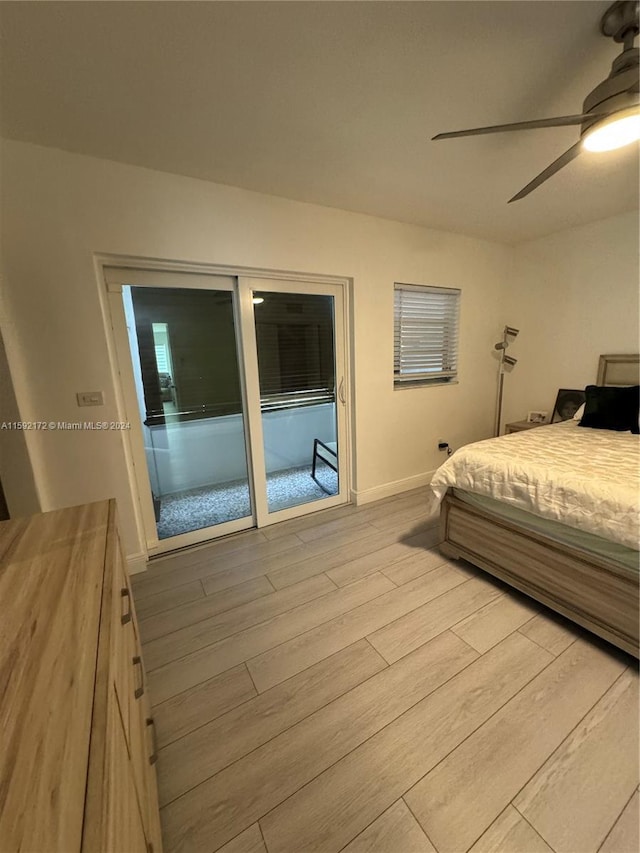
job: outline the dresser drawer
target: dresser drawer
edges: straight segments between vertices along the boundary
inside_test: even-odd
[[[117,531],[115,501],[105,501],[0,523],[0,610],[3,630],[0,639],[0,671],[7,675],[0,691],[0,806],[0,852],[35,851],[62,853],[162,853],[150,717],[133,599]]]

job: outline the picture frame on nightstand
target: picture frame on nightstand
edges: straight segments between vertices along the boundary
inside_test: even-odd
[[[546,424],[548,421],[548,417],[549,413],[542,411],[529,411],[527,417],[527,423]]]
[[[559,389],[553,411],[551,422],[554,423],[571,420],[576,412],[585,401],[585,391],[578,389]]]

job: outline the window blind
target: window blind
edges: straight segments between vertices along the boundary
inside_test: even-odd
[[[168,361],[167,354],[167,350],[165,344],[155,344],[155,351],[157,368],[159,372],[169,373]]]
[[[395,283],[394,325],[394,385],[399,386],[414,383],[441,383],[456,380],[458,364],[458,336],[460,289],[455,289]]]
[[[264,300],[256,306],[255,315],[261,402],[262,411],[298,407],[333,401],[335,397],[335,376],[333,330],[333,297],[322,295],[263,292],[255,292],[253,297]]]

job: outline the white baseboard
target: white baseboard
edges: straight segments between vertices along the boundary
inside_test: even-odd
[[[394,481],[370,489],[362,490],[351,489],[351,498],[353,503],[360,505],[375,501],[428,485],[431,481],[435,470],[433,470],[401,480]]]
[[[133,555],[128,555],[126,559],[127,561],[127,566],[129,575],[134,575],[147,571],[148,559],[147,554],[141,552]]]

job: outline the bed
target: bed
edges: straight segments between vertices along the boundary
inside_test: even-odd
[[[576,419],[467,445],[455,453],[434,475],[431,486],[435,496],[440,499],[441,551],[450,558],[463,558],[638,658],[639,596],[640,436],[629,431],[580,427]],[[638,356],[601,356],[597,386],[638,385]]]

